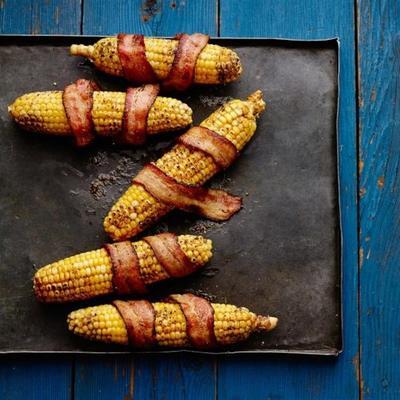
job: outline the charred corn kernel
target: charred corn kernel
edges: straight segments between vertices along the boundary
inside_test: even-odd
[[[48,265],[38,270],[34,277],[34,290],[38,300],[45,302],[61,302],[82,300],[102,295],[111,294],[113,290],[112,273],[112,265],[110,257],[105,249],[99,249],[70,257]],[[157,259],[151,247],[144,241],[132,242],[138,257],[139,262],[140,274],[145,284],[150,284],[168,278],[168,275]],[[208,262],[212,255],[212,241],[201,236],[187,235],[180,235],[177,239],[182,250],[193,263],[200,266]]]
[[[212,84],[227,83],[236,80],[240,75],[242,71],[240,60],[237,54],[233,50],[220,46],[207,44],[200,54],[195,65],[195,71],[194,82],[201,84]],[[78,45],[72,45],[70,51],[72,55],[84,56],[90,59],[98,69],[106,73],[117,76],[123,76],[123,72],[118,53],[116,37],[110,37],[99,40],[96,44],[90,46]],[[172,66],[175,54],[178,44],[177,40],[149,38],[145,38],[146,57],[158,78],[162,80],[166,78]]]
[[[92,338],[93,340],[111,343],[124,344],[128,344],[128,338],[125,324],[116,308],[112,305],[99,305],[101,306],[89,307],[84,309],[80,309],[69,314],[67,322],[70,331],[77,335]]]
[[[62,95],[62,91],[49,91],[47,92],[35,92],[26,94],[17,98],[13,104],[9,106],[9,111],[11,115],[20,126],[29,131],[33,131],[57,135],[70,135],[70,128],[63,104]]]
[[[149,112],[147,120],[147,134],[152,134],[184,128],[192,123],[192,111],[189,106],[176,99],[164,97],[157,97]],[[100,135],[114,135],[120,132],[122,128],[122,122],[125,104],[125,100],[126,94],[122,92],[117,92],[95,91],[93,97],[93,106],[92,115],[95,131]]]
[[[91,340],[128,344],[128,335],[122,318],[112,304],[77,310],[68,316],[68,326],[70,331]],[[242,308],[226,304],[211,304],[214,311],[214,333],[218,344],[222,346],[236,343],[247,339],[250,334],[257,330],[271,331],[277,324],[278,318],[259,316],[251,312],[246,308]],[[154,332],[156,344],[160,346],[177,347],[189,346],[190,342],[187,334],[185,317],[179,305],[172,303],[157,302],[153,304],[155,315],[155,321]]]
[[[186,321],[183,312],[178,304],[163,303],[159,302],[158,303],[152,303],[155,311],[155,338],[158,345],[172,347],[182,347],[188,345],[186,330]]]
[[[163,215],[170,211],[172,207],[162,204],[139,185],[133,184],[120,198],[113,206],[104,221],[104,227],[107,233],[115,240],[119,240],[133,236],[142,231]],[[217,110],[200,124],[205,127],[223,136],[233,143],[239,152],[254,134],[256,127],[256,118],[265,107],[261,91],[257,91],[248,97],[247,101],[237,100],[232,100]],[[217,166],[211,157],[200,151],[190,149],[185,146],[178,144],[155,163],[163,172],[183,184],[194,185],[200,185],[212,177],[217,171]]]
[[[62,98],[62,91],[52,91],[48,92],[41,92],[29,93],[19,97],[9,107],[9,112],[16,122],[26,130],[57,135],[72,135],[68,120],[65,111]],[[147,133],[151,135],[184,128],[192,123],[192,111],[189,106],[176,99],[165,97],[157,97],[149,112],[147,120]],[[100,135],[114,135],[121,132],[126,93],[122,92],[94,91],[92,117],[96,133]]]

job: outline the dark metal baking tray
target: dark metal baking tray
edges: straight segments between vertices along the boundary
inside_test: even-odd
[[[182,212],[174,212],[146,233],[168,230],[180,233],[201,233],[213,239],[215,255],[206,269],[186,279],[160,285],[157,295],[188,290],[206,294],[217,301],[246,306],[254,311],[278,316],[281,322],[276,330],[267,334],[255,334],[247,342],[222,350],[223,354],[237,352],[337,355],[342,350],[341,295],[341,243],[337,164],[338,41],[334,40],[314,42],[301,42],[259,39],[213,39],[214,43],[232,47],[238,52],[244,65],[244,73],[239,82],[219,87],[197,87],[180,97],[192,106],[196,124],[230,97],[244,98],[256,89],[263,89],[268,108],[259,120],[257,133],[238,160],[229,170],[212,180],[212,184],[244,197],[244,209],[225,224],[212,223]],[[174,134],[157,137],[143,148],[118,147],[106,141],[98,141],[88,149],[76,149],[69,138],[48,137],[21,131],[7,115],[7,105],[23,93],[42,90],[62,90],[66,84],[80,77],[93,78],[105,89],[124,89],[125,83],[96,72],[85,60],[68,56],[68,45],[76,42],[93,43],[97,37],[57,37],[1,36],[0,41],[0,123],[1,135],[0,158],[0,297],[1,307],[0,330],[0,353],[23,352],[125,352],[124,348],[86,342],[69,334],[65,322],[67,313],[73,309],[110,300],[106,298],[91,302],[62,305],[44,305],[36,303],[31,288],[32,275],[38,267],[72,254],[100,247],[107,239],[102,228],[102,220],[112,203],[128,186],[130,179],[145,163],[158,157],[173,143]]]

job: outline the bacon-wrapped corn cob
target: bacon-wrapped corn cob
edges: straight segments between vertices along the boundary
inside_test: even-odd
[[[101,39],[93,45],[71,45],[70,54],[88,58],[100,70],[111,75],[125,77],[130,80],[140,83],[151,83],[155,81],[169,81],[168,87],[172,89],[185,90],[191,83],[202,84],[220,84],[237,80],[243,70],[238,56],[233,50],[216,45],[207,44],[208,37],[200,34],[188,35],[183,34],[174,39],[145,38],[141,35],[125,35],[121,34],[117,37],[109,37]],[[171,75],[180,82],[171,82]]]
[[[201,236],[185,235],[176,236],[170,233],[158,234],[136,242],[123,242],[112,245],[107,245],[103,248],[76,255],[53,263],[39,269],[34,276],[34,291],[38,300],[44,302],[62,302],[83,300],[102,295],[114,293],[119,294],[141,294],[146,292],[148,285],[173,277],[180,277],[190,274],[205,265],[212,256],[212,241]],[[174,259],[170,260],[170,254]]]
[[[202,349],[211,349],[236,343],[247,339],[252,332],[259,330],[271,331],[277,325],[278,319],[274,317],[256,315],[245,308],[226,304],[210,303],[206,299],[189,294],[171,296],[162,302],[151,303],[147,301],[116,301],[110,304],[80,309],[69,314],[68,319],[68,327],[71,332],[90,340],[127,345],[138,348],[146,348],[155,346],[166,347],[192,347]]]
[[[115,240],[122,240],[136,235],[164,215],[173,209],[174,207],[160,201],[146,190],[143,185],[134,182],[114,205],[104,220],[105,231]],[[232,100],[214,112],[200,124],[200,127],[205,128],[215,133],[219,138],[221,137],[239,153],[254,134],[256,127],[256,118],[265,107],[261,91],[257,91],[244,100]],[[203,184],[215,174],[220,169],[214,157],[201,150],[183,143],[179,143],[153,164],[165,174],[180,184],[191,186],[198,186]],[[190,129],[187,134],[192,133]]]
[[[29,93],[19,97],[9,106],[8,111],[17,123],[26,130],[38,132],[51,135],[68,136],[74,135],[65,107],[63,96],[64,91],[46,91]],[[93,125],[94,133],[100,136],[111,136],[116,137],[122,133],[126,98],[127,94],[123,92],[93,91],[93,102],[90,117]],[[190,107],[177,99],[157,96],[146,115],[146,134],[152,135],[184,128],[192,124],[192,111]]]

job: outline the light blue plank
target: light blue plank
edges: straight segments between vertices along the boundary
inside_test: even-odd
[[[43,0],[39,1],[31,0],[0,0],[0,33],[12,33],[19,34],[23,33],[34,34],[48,34],[52,33],[59,34],[80,34],[81,9],[79,0]]]
[[[400,157],[400,28],[400,1],[380,0],[359,0],[359,70],[361,79],[359,99],[360,113],[360,164],[362,168],[360,184],[361,250],[363,257],[362,267],[360,271],[361,293],[361,366],[364,399],[400,399],[400,372],[399,365],[400,343],[400,312],[399,308],[400,296],[399,284],[400,276],[400,229],[399,225],[400,207],[399,195],[400,179],[399,169]]]
[[[217,31],[217,5],[216,0],[196,0],[195,2],[182,0],[172,0],[162,1],[158,0],[150,1],[133,0],[129,1],[97,0],[84,0],[83,34],[88,34],[113,35],[120,32],[141,33],[148,35],[173,35],[180,32],[187,32],[189,33],[199,31],[212,35],[216,35]]]
[[[357,208],[357,175],[355,82],[354,4],[348,1],[318,0],[289,1],[279,0],[271,1],[255,0],[221,0],[221,18],[220,26],[221,36],[258,36],[307,39],[327,38],[340,35],[341,42],[340,65],[341,69],[340,100],[341,113],[339,122],[340,142],[341,183],[344,243],[344,282],[343,286],[345,307],[344,312],[344,352],[337,361],[330,360],[320,361],[313,359],[285,359],[253,357],[229,359],[219,363],[218,399],[235,399],[336,399],[341,400],[358,398],[358,304],[357,299],[358,277],[358,263]]]
[[[45,358],[34,357],[17,357],[14,359],[2,360],[0,366],[0,399],[5,400],[68,400],[71,398],[72,375],[71,360],[60,357]]]

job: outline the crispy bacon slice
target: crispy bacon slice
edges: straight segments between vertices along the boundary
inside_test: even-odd
[[[224,137],[204,127],[197,126],[191,128],[184,134],[178,138],[178,142],[192,148],[200,150],[206,153],[212,157],[217,165],[222,169],[225,169],[231,165],[236,158],[238,154],[237,150],[234,144]]]
[[[140,275],[139,262],[138,258],[132,244],[128,241],[111,244],[107,244],[104,246],[111,258],[113,275],[113,284],[115,292],[122,295],[131,294],[142,294],[147,293],[147,289]]]
[[[191,261],[182,250],[178,242],[175,234],[171,233],[163,233],[158,235],[145,237],[143,240],[147,242],[151,247],[157,259],[170,276],[175,278],[187,276],[195,271],[200,267],[191,262]]]
[[[74,83],[65,87],[63,94],[63,103],[68,120],[76,142],[77,146],[82,147],[91,143],[94,138],[92,117],[91,116],[91,112],[93,105],[93,93],[95,90],[99,90],[98,86],[92,81],[80,79]]]
[[[135,347],[140,348],[147,348],[153,346],[155,343],[155,334],[154,330],[155,324],[155,314],[154,309],[151,303],[145,300],[133,301],[119,301],[117,300],[112,303],[116,307],[125,323],[130,344]]]
[[[221,190],[189,186],[180,184],[172,178],[168,176],[153,164],[147,164],[133,180],[133,182],[142,185],[147,191],[161,202],[168,205],[187,211],[197,213],[209,219],[216,221],[225,221],[240,210],[242,205],[242,201],[240,197],[233,196]]]
[[[177,35],[176,38],[180,40],[175,55],[171,69],[167,77],[162,83],[164,90],[171,90],[184,91],[193,83],[197,59],[200,53],[207,44],[210,36],[198,33],[191,34],[193,35],[183,34]]]
[[[146,57],[145,49],[144,36],[139,34],[119,34],[117,38],[118,53],[124,74],[125,78],[138,84],[157,82],[157,77]]]
[[[149,112],[159,92],[160,88],[158,84],[149,84],[136,88],[128,88],[126,93],[125,106],[123,121],[122,134],[119,140],[124,143],[137,145],[145,143],[147,131],[147,120]]]
[[[175,295],[171,295],[167,298],[179,304],[186,319],[187,334],[193,347],[201,349],[208,349],[217,347],[217,343],[214,332],[214,311],[209,301],[201,297],[190,294]]]

